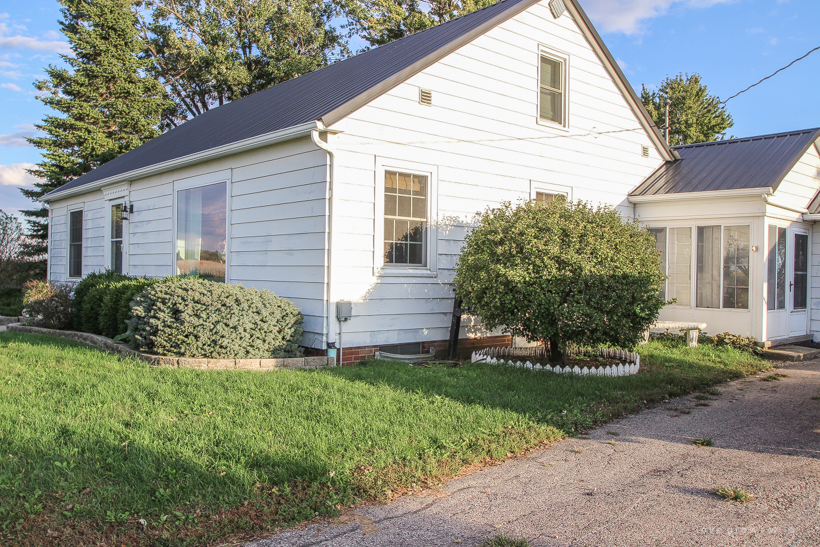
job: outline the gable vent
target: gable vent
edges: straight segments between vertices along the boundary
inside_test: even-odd
[[[549,5],[550,10],[554,18],[557,19],[563,15],[566,10],[566,8],[562,0],[550,0]]]
[[[642,157],[647,158],[649,157],[649,147],[644,145],[642,145],[641,148],[641,153]]]
[[[432,106],[432,91],[430,90],[419,88],[419,103],[426,106]]]

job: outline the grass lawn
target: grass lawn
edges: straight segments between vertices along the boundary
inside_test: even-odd
[[[467,465],[506,457],[604,422],[652,402],[769,368],[769,363],[731,349],[704,346],[693,350],[678,342],[654,342],[642,347],[642,373],[623,378],[565,376],[482,364],[468,364],[454,368],[416,368],[399,363],[373,361],[359,366],[312,371],[242,372],[151,368],[57,338],[0,332],[0,543],[19,545],[174,545],[199,545],[233,533],[258,532],[328,514],[363,499],[380,499],[452,476]]]

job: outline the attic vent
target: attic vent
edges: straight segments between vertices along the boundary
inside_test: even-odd
[[[642,145],[641,148],[641,153],[642,157],[647,158],[649,157],[649,147],[644,145]]]
[[[550,10],[554,18],[557,19],[563,15],[566,10],[566,8],[562,0],[550,0],[549,5]]]
[[[430,106],[432,105],[432,91],[430,90],[419,88],[419,103],[423,105]]]

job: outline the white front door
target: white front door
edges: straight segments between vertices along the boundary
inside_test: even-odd
[[[767,229],[767,340],[774,340],[791,336],[805,335],[808,331],[807,297],[808,293],[808,232],[799,225],[786,225],[768,224]]]

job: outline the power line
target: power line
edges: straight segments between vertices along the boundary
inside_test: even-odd
[[[796,59],[787,65],[779,69],[770,75],[762,79],[743,90],[723,101],[719,104],[726,104],[730,100],[749,90],[754,87],[771,78],[780,72],[790,67],[799,61],[807,57],[814,52],[820,50],[820,46],[814,48],[808,52],[804,55]]]

